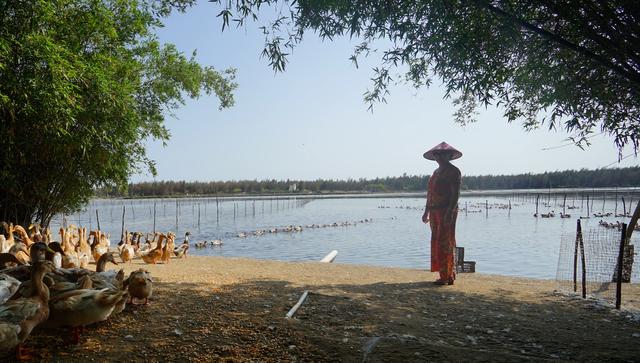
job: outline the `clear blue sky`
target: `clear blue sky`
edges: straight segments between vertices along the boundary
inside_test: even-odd
[[[444,140],[463,152],[463,157],[455,162],[465,175],[534,173],[557,170],[604,167],[617,161],[617,151],[610,137],[602,135],[593,138],[591,147],[585,150],[572,146],[545,151],[541,149],[566,144],[567,133],[542,129],[526,133],[518,123],[508,124],[497,109],[482,110],[478,122],[463,128],[452,121],[453,108],[451,100],[442,99],[444,92],[436,80],[431,88],[418,91],[404,85],[393,86],[387,104],[378,104],[371,114],[361,95],[370,86],[371,68],[377,64],[376,54],[361,63],[357,70],[348,59],[355,43],[346,38],[323,42],[310,33],[290,57],[286,72],[275,74],[260,55],[264,39],[256,25],[251,24],[245,28],[221,31],[221,20],[216,17],[220,9],[214,4],[201,2],[186,13],[172,15],[158,33],[162,41],[173,43],[187,55],[197,50],[200,63],[218,68],[236,67],[239,86],[235,94],[236,103],[233,108],[219,111],[216,97],[205,97],[190,101],[177,112],[177,119],[167,118],[167,124],[172,136],[166,147],[152,140],[148,144],[149,157],[157,161],[158,174],[155,180],[181,180],[194,181],[256,179],[324,179],[366,178],[431,173],[437,165],[422,158],[423,152]],[[639,160],[632,156],[622,161],[618,166],[637,166]],[[149,173],[133,176],[133,182],[154,180]]]

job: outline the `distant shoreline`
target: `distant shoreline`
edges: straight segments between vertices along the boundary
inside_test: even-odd
[[[122,197],[97,197],[92,199],[97,200],[114,200],[121,199],[125,200],[136,199],[189,199],[218,198],[222,200],[235,199],[254,199],[258,200],[267,199],[331,199],[354,198],[411,198],[424,197],[426,192],[336,192],[314,193],[259,193],[251,194],[247,193],[229,194],[178,195],[164,196],[144,196]],[[565,195],[588,194],[592,195],[603,194],[633,194],[640,193],[640,187],[608,187],[604,188],[556,188],[534,189],[505,189],[483,190],[461,190],[461,196],[496,196],[519,195]]]

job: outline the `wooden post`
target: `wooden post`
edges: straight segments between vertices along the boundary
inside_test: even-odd
[[[581,253],[582,273],[582,298],[586,298],[586,262],[584,245],[582,232],[580,235],[580,241],[579,241]]]
[[[587,198],[586,202],[587,206],[587,212],[586,217],[590,217],[589,199],[589,194],[587,194],[586,198]]]
[[[564,193],[563,204],[563,214],[566,214],[566,199],[567,195],[565,194]]]
[[[176,233],[178,230],[179,212],[179,207],[178,200],[176,197],[176,210],[175,219]]]
[[[101,230],[100,225],[99,214],[98,209],[95,210],[96,214],[97,226],[98,230]]]
[[[582,237],[581,224],[580,219],[577,219],[577,227],[575,243],[574,252],[573,273],[573,288],[574,292],[577,292],[577,261],[578,255],[579,241]]]
[[[640,218],[640,202],[637,203],[634,213],[627,227],[626,240],[630,242],[633,231],[634,231],[639,218]]]
[[[468,205],[466,200],[465,203],[465,215],[468,215]]]
[[[626,198],[622,197],[621,198],[623,205],[623,216],[627,217],[626,216],[626,204],[625,199]]]
[[[124,233],[125,219],[126,205],[123,205],[122,223],[121,228],[121,241],[124,241]]]
[[[616,309],[620,310],[621,306],[621,297],[622,281],[623,259],[624,251],[626,239],[627,229],[627,225],[623,222],[621,232],[621,238],[618,257],[617,263],[616,280]]]
[[[539,209],[539,195],[536,195],[536,210],[535,217],[538,217]]]
[[[485,200],[485,205],[486,217],[488,217],[488,200]]]
[[[198,217],[197,224],[198,222],[198,227],[200,227],[200,223],[201,211],[201,207],[199,202],[198,204]]]

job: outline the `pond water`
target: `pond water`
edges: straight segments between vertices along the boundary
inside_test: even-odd
[[[84,212],[66,217],[66,222],[95,229],[97,225],[97,209],[101,229],[111,234],[112,246],[120,240],[123,206],[125,210],[125,229],[131,231],[152,232],[154,227],[154,205],[155,209],[155,229],[162,232],[175,231],[178,236],[176,243],[182,243],[184,232],[191,231],[191,253],[197,255],[227,256],[292,261],[317,261],[334,249],[339,251],[335,263],[365,264],[369,265],[428,269],[430,256],[430,232],[428,226],[420,222],[425,201],[423,197],[385,198],[295,199],[219,199],[213,198],[122,200],[93,200]],[[566,211],[573,214],[572,218],[559,218],[559,212],[552,218],[534,218],[535,204],[532,198],[512,198],[507,196],[462,196],[459,206],[467,209],[460,211],[457,224],[457,245],[465,248],[465,259],[476,261],[476,272],[537,278],[555,278],[561,241],[575,240],[576,220],[580,214],[586,214],[580,208],[580,202],[572,201],[576,208]],[[599,220],[612,222],[616,220],[628,222],[629,218],[593,218],[581,220],[583,230],[600,229]],[[546,206],[541,203],[539,212],[562,211],[562,200],[549,200]],[[196,249],[194,241],[222,239],[223,245]],[[594,209],[613,212],[614,200],[596,202]],[[287,226],[302,226],[302,231],[268,233],[271,228],[282,230]],[[58,228],[63,222],[61,215],[52,222],[52,228]],[[639,276],[636,262],[633,277],[636,282]],[[261,236],[253,235],[257,230],[265,230]],[[622,211],[621,204],[616,210]],[[239,237],[243,232],[248,236]],[[637,243],[637,233],[633,239]]]

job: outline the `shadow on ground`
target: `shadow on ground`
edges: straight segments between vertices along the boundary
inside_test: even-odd
[[[514,298],[508,288],[496,289],[490,294],[470,294],[424,282],[417,283],[307,286],[311,293],[293,319],[284,319],[285,314],[297,301],[304,289],[290,285],[287,281],[257,280],[210,289],[196,284],[157,282],[150,306],[128,306],[124,312],[106,322],[87,327],[78,346],[64,345],[70,334],[68,330],[35,331],[27,341],[27,346],[33,347],[35,360],[72,362],[103,361],[151,362],[188,361],[196,362],[225,361],[389,362],[460,361],[635,361],[640,357],[640,324],[625,314],[584,302],[549,293],[537,294],[533,302]]]

